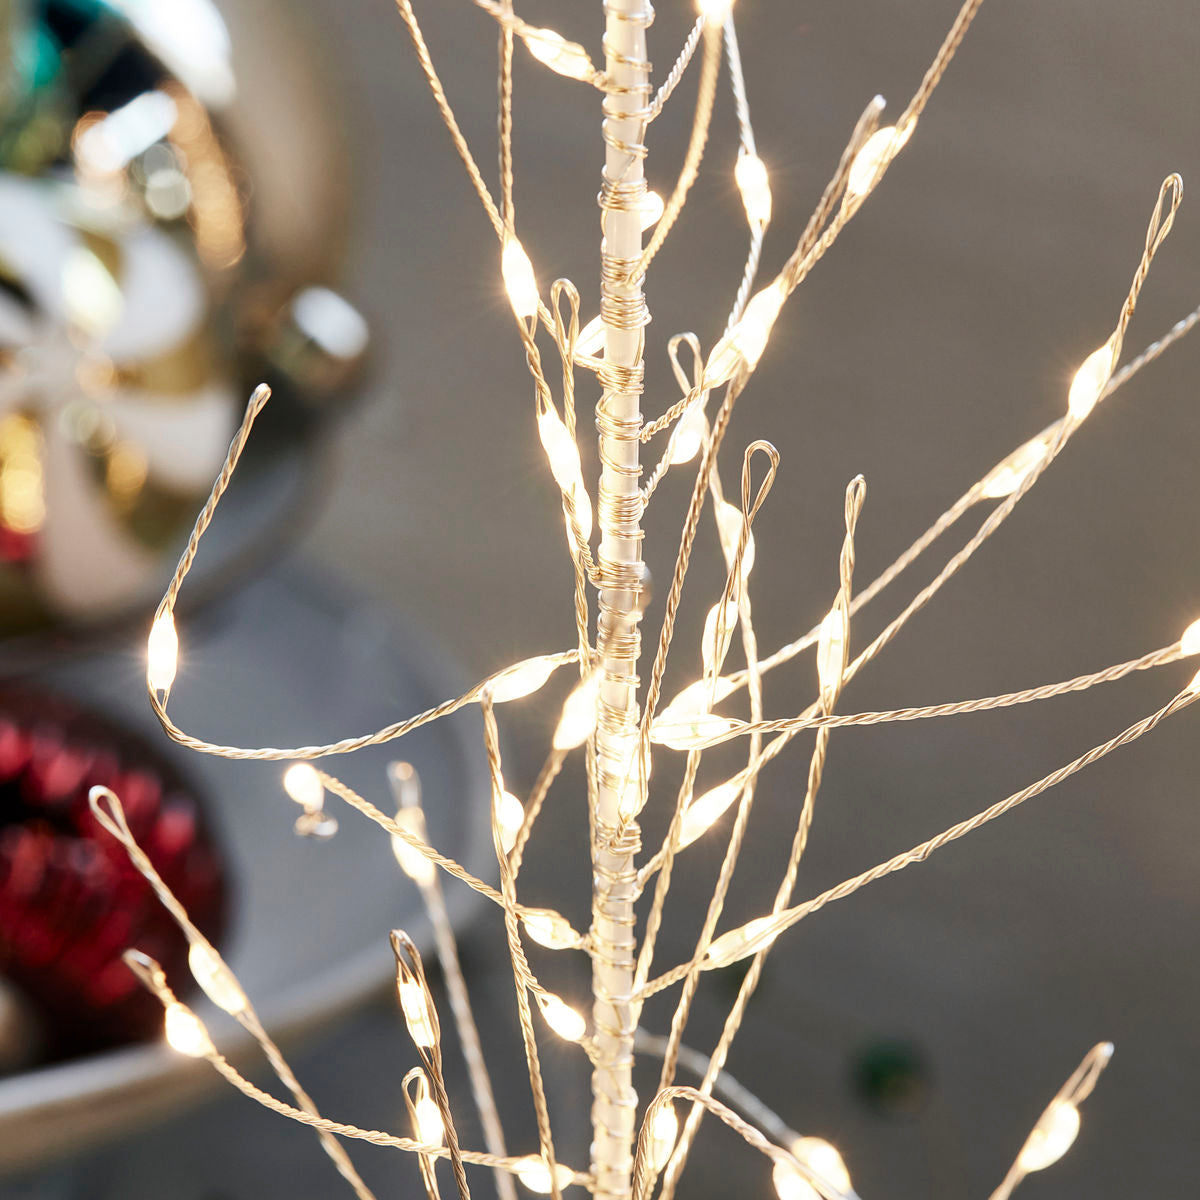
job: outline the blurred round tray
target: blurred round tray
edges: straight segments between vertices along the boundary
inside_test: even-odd
[[[290,829],[298,811],[282,792],[280,763],[232,762],[180,750],[166,741],[147,705],[143,688],[143,652],[139,641],[41,670],[36,682],[61,691],[148,736],[158,736],[203,797],[231,878],[229,933],[222,948],[272,1035],[286,1039],[349,1011],[394,978],[387,931],[405,927],[423,948],[427,933],[418,893],[398,869],[385,833],[331,796],[328,810],[339,818],[339,834],[326,844],[296,837]],[[217,743],[295,746],[365,733],[463,692],[466,685],[449,658],[429,649],[428,640],[346,594],[345,589],[290,565],[267,573],[226,603],[210,606],[180,630],[184,650],[171,711],[182,727]],[[157,1043],[139,1045],[0,1079],[0,1172],[30,1166],[146,1124],[221,1084],[207,1064],[184,1059]],[[330,761],[329,769],[387,811],[391,803],[384,772],[393,757],[411,761],[421,774],[430,836],[437,846],[485,877],[495,869],[487,814],[489,793],[476,715],[468,711],[410,734],[399,742]],[[200,999],[195,1002],[222,1052],[236,1059],[253,1046],[240,1027]],[[452,887],[447,898],[456,924],[474,907],[475,893]]]

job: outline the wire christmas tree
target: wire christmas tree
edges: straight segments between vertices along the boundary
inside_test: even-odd
[[[674,1196],[701,1120],[713,1115],[770,1160],[780,1200],[844,1200],[855,1195],[839,1151],[820,1138],[803,1137],[724,1072],[725,1062],[773,944],[792,925],[875,880],[913,864],[1145,734],[1200,697],[1200,673],[1150,716],[960,824],[801,903],[794,894],[834,729],[990,710],[1078,692],[1200,653],[1200,620],[1161,650],[1058,683],[964,701],[883,711],[838,712],[841,693],[1003,523],[1098,405],[1200,320],[1198,309],[1118,371],[1125,336],[1152,261],[1170,231],[1183,191],[1178,175],[1165,179],[1153,207],[1142,253],[1111,333],[1076,371],[1061,418],[1003,458],[866,587],[855,591],[855,533],[867,492],[861,476],[846,487],[844,538],[827,615],[818,626],[766,656],[757,649],[750,598],[755,523],[771,491],[780,456],[766,440],[745,446],[735,484],[727,491],[717,463],[734,406],[753,375],[785,303],[874,191],[908,141],[983,0],[966,0],[907,107],[886,125],[880,97],[868,103],[793,251],[766,286],[755,290],[772,204],[767,168],[757,153],[730,0],[706,0],[674,66],[655,89],[645,43],[654,14],[647,0],[604,0],[604,65],[597,68],[584,46],[521,20],[509,0],[476,0],[500,25],[500,201],[493,198],[442,87],[410,0],[397,0],[435,103],[498,238],[500,271],[534,386],[536,430],[559,490],[574,581],[575,647],[516,663],[442,705],[369,734],[319,746],[260,748],[214,745],[180,730],[166,711],[179,657],[173,610],[185,579],[269,391],[258,388],[150,629],[147,682],[151,703],[166,733],[181,746],[226,758],[289,762],[283,786],[300,807],[297,832],[321,837],[337,831],[325,801],[331,793],[382,828],[425,901],[486,1144],[482,1152],[461,1146],[445,1082],[441,1025],[417,948],[401,930],[392,932],[400,1005],[420,1062],[404,1079],[411,1137],[368,1130],[323,1118],[289,1069],[227,965],[192,923],[132,838],[116,794],[93,788],[92,805],[103,826],[124,845],[190,940],[192,972],[204,992],[257,1039],[293,1103],[253,1086],[219,1054],[205,1027],[177,998],[158,964],[133,950],[126,960],[164,1005],[167,1041],[182,1053],[205,1058],[234,1086],[270,1109],[310,1126],[358,1197],[372,1196],[337,1138],[361,1139],[414,1154],[428,1196],[439,1196],[438,1161],[449,1160],[454,1190],[469,1196],[468,1167],[491,1168],[502,1200],[516,1196],[513,1180],[555,1197],[574,1184],[606,1200]],[[544,291],[518,236],[513,208],[513,67],[517,41],[550,70],[599,92],[605,157],[601,183],[601,290],[598,316],[585,322],[580,292],[565,278]],[[667,340],[680,396],[649,421],[641,411],[649,316],[642,283],[687,201],[704,156],[724,57],[740,130],[734,175],[745,206],[750,248],[723,335],[706,354],[692,333]],[[499,888],[475,876],[427,843],[417,773],[400,761],[390,771],[394,817],[313,762],[391,741],[470,705],[482,712]],[[539,1138],[537,1153],[510,1157],[442,896],[443,871],[500,907]],[[545,800],[572,753],[586,761],[592,885],[590,928],[581,934],[557,911],[521,904],[518,887],[525,852]],[[809,731],[814,742],[787,865],[767,914],[724,930],[722,916],[763,767]],[[734,812],[716,884],[691,958],[664,971],[654,957],[677,858]],[[694,541],[706,508],[714,518],[726,568],[724,586],[704,621],[700,677],[664,704],[664,680]],[[586,1170],[558,1161],[538,1052],[544,1027],[583,1050],[591,1061],[592,1147]],[[507,789],[501,759],[496,708],[535,694],[562,670],[578,676],[564,702],[544,765],[523,802]],[[641,519],[665,473],[691,465],[694,481],[652,651],[642,656],[641,626],[650,604]],[[1113,1050],[1107,1042],[1093,1048],[1046,1108],[992,1199],[1004,1200],[1027,1173],[1050,1166],[1070,1147],[1079,1128],[1079,1109]],[[991,508],[975,533],[865,647],[853,646],[851,618],[976,506]],[[665,200],[647,190],[645,134],[695,59],[699,76],[691,133],[678,179]],[[700,977],[736,963],[748,964],[714,1052],[699,1056],[682,1042]],[[593,1004],[589,1019],[542,984],[526,956],[527,943],[591,957]],[[761,678],[812,647],[816,658],[817,698],[799,714],[767,720]],[[595,391],[600,477],[594,493],[583,476],[575,398],[577,374]],[[703,752],[726,742],[744,748],[745,765],[723,783],[696,795]],[[666,753],[684,754],[682,780],[673,799],[650,789],[652,760]],[[674,1016],[665,1036],[638,1027],[646,1000],[677,988]],[[649,803],[671,815],[663,844],[647,854],[638,817]],[[639,1096],[632,1071],[637,1054],[662,1060],[657,1088]],[[549,345],[561,371],[556,392],[542,352]],[[725,668],[737,634],[745,662],[740,669]],[[696,1087],[675,1082],[681,1065],[700,1077]]]

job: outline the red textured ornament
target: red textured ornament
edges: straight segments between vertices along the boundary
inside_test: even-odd
[[[131,832],[209,940],[219,942],[226,914],[224,869],[206,826],[198,797],[174,768],[127,731],[61,697],[30,689],[4,687],[0,689],[0,976],[16,988],[34,1010],[43,1038],[43,1059],[55,1060],[157,1035],[161,1026],[161,1006],[142,990],[119,957],[131,945],[156,957],[174,980],[187,980],[187,942],[118,843],[99,828],[86,802],[89,787],[104,784],[121,797]]]

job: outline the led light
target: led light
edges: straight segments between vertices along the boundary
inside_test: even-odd
[[[707,714],[713,704],[719,703],[734,691],[737,685],[728,677],[720,676],[713,681],[699,680],[681,690],[659,713],[655,721],[669,725],[693,719]]]
[[[742,511],[735,505],[724,500],[716,501],[715,513],[719,536],[727,569],[731,569],[735,558],[744,523]],[[743,582],[749,575],[755,562],[755,545],[753,533],[749,533],[742,558],[741,575]]]
[[[746,779],[745,771],[695,798],[685,811],[682,818],[678,845],[681,849],[690,845],[713,826],[739,797],[745,785]]]
[[[525,813],[522,802],[510,792],[502,790],[497,808],[496,818],[500,833],[501,847],[506,854],[512,850],[524,821]]]
[[[776,917],[768,915],[753,920],[720,936],[711,943],[706,953],[705,968],[721,968],[768,947],[776,940],[779,931],[775,928],[777,921]]]
[[[841,685],[846,663],[845,627],[841,608],[835,605],[822,621],[819,631],[816,658],[820,691],[823,702],[828,706],[835,697]]]
[[[672,434],[669,449],[669,463],[673,466],[686,464],[694,458],[703,444],[707,433],[707,419],[702,405],[698,400],[684,413]]]
[[[151,627],[147,643],[147,681],[152,692],[168,692],[177,673],[178,655],[178,638],[172,612],[167,610],[156,617]]]
[[[201,1058],[215,1053],[215,1048],[204,1025],[192,1011],[179,1002],[171,1002],[166,1007],[164,1015],[164,1030],[166,1039],[171,1048],[177,1052],[189,1057]]]
[[[532,940],[549,949],[563,949],[575,947],[579,942],[579,936],[562,916],[550,910],[531,910],[523,914],[522,921],[527,934]]]
[[[647,191],[641,205],[641,229],[644,231],[650,228],[660,220],[665,210],[665,203],[662,197],[658,192],[651,189]]]
[[[432,1048],[436,1043],[436,1028],[424,990],[415,979],[402,979],[398,984],[398,990],[402,1011],[411,1037],[415,1045],[422,1048]]]
[[[788,294],[786,281],[777,276],[769,285],[758,292],[748,303],[742,317],[728,334],[716,344],[704,368],[703,384],[707,388],[715,387],[731,379],[743,361],[751,370],[755,368],[760,359],[783,304]]]
[[[539,437],[545,450],[552,473],[561,490],[572,497],[582,533],[585,539],[590,538],[593,522],[591,501],[583,481],[581,465],[578,447],[555,410],[548,405],[537,417]]]
[[[597,667],[576,685],[564,704],[561,716],[553,736],[553,747],[558,750],[570,750],[582,745],[592,734],[597,724],[599,696],[602,673]]]
[[[824,1138],[809,1136],[796,1139],[790,1148],[793,1155],[798,1161],[810,1168],[824,1180],[831,1184],[840,1192],[849,1193],[852,1189],[851,1177],[838,1149]]]
[[[650,1159],[655,1172],[661,1171],[666,1166],[678,1136],[679,1122],[673,1104],[668,1102],[658,1109],[651,1124]]]
[[[538,288],[530,259],[518,239],[511,234],[505,236],[501,266],[504,285],[514,312],[519,319],[526,320],[536,315],[539,303]]]
[[[416,1071],[415,1098],[413,1102],[415,1131],[418,1139],[423,1145],[440,1146],[445,1142],[445,1125],[439,1108],[432,1096],[425,1073],[419,1067]]]
[[[735,178],[750,225],[761,230],[770,223],[772,212],[772,199],[767,170],[761,158],[756,153],[740,153],[735,168]]]
[[[1080,1126],[1080,1116],[1078,1108],[1070,1101],[1058,1100],[1051,1104],[1030,1134],[1018,1157],[1018,1167],[1025,1172],[1033,1172],[1047,1168],[1059,1160],[1070,1148],[1077,1136]]]
[[[792,1164],[785,1161],[780,1160],[775,1162],[772,1173],[772,1181],[779,1200],[823,1200],[820,1194],[799,1169]]]
[[[719,25],[723,24],[732,7],[733,0],[698,0],[697,8],[700,14],[711,25]]]
[[[1200,619],[1196,619],[1186,628],[1180,640],[1180,654],[1185,657],[1200,654]]]
[[[713,675],[719,671],[727,655],[738,620],[738,607],[736,601],[730,600],[720,604],[714,605],[709,611],[706,617],[702,639],[703,670],[706,676]],[[719,630],[722,621],[722,613],[724,628]]]
[[[902,132],[894,126],[886,126],[877,130],[858,151],[849,170],[845,192],[845,200],[852,200],[868,192],[872,187],[880,172],[903,147],[910,138],[914,123],[910,122]]]
[[[283,786],[289,797],[308,813],[315,813],[320,811],[324,798],[325,788],[319,774],[313,766],[306,762],[296,762],[285,771],[283,778]]]
[[[584,1017],[575,1009],[568,1005],[558,997],[552,994],[537,993],[537,999],[543,1016],[552,1030],[566,1041],[577,1042],[583,1038],[586,1032],[586,1023]]]
[[[519,1180],[531,1191],[541,1194],[550,1194],[552,1190],[551,1175],[547,1164],[541,1156],[531,1155],[516,1160],[516,1173]],[[560,1163],[556,1163],[555,1177],[560,1189],[570,1184],[574,1175],[569,1168]]]
[[[560,663],[554,656],[542,656],[523,661],[495,676],[488,685],[493,703],[501,703],[525,697],[541,688]]]
[[[689,750],[702,748],[732,733],[740,727],[740,721],[706,713],[667,722],[661,716],[651,723],[651,741],[675,750]]]
[[[989,499],[998,499],[1008,496],[1018,489],[1033,469],[1044,459],[1049,448],[1049,441],[1045,435],[1040,435],[1023,444],[992,470],[983,480],[979,489],[979,496]]]
[[[603,349],[605,340],[605,327],[602,317],[598,315],[583,326],[576,342],[575,350],[577,355],[596,355]]]
[[[425,887],[432,883],[436,874],[435,864],[425,855],[398,834],[392,834],[391,839],[393,855],[404,872],[420,886]],[[406,807],[398,810],[395,816],[395,823],[423,841],[427,840],[424,813],[419,807]]]
[[[531,54],[552,70],[567,77],[585,81],[590,79],[596,74],[586,50],[579,44],[567,41],[558,33],[549,29],[537,28],[523,30],[521,35]]]
[[[1087,357],[1075,373],[1069,391],[1068,409],[1070,416],[1077,420],[1082,420],[1088,416],[1095,406],[1108,382],[1116,363],[1117,348],[1114,335]]]
[[[247,997],[233,974],[215,952],[202,942],[193,942],[190,947],[188,959],[191,972],[200,988],[215,1005],[231,1015],[236,1015],[245,1011],[248,1006]]]

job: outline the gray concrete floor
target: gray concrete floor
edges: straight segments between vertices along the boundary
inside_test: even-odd
[[[783,454],[779,481],[758,524],[754,598],[760,645],[773,648],[818,620],[833,596],[844,484],[861,470],[870,488],[859,534],[859,580],[867,581],[1001,455],[1060,414],[1071,370],[1112,328],[1161,178],[1172,169],[1199,180],[1200,16],[1187,0],[994,2],[985,8],[901,162],[789,307],[729,433],[726,476],[750,439],[767,436]],[[729,1065],[797,1128],[837,1140],[866,1200],[987,1196],[1049,1096],[1093,1042],[1111,1038],[1118,1048],[1069,1159],[1024,1186],[1025,1197],[1194,1194],[1200,1041],[1193,1015],[1200,990],[1196,714],[1190,713],[1026,809],[812,919],[781,943]],[[378,355],[368,395],[340,433],[340,476],[302,550],[452,648],[475,676],[521,656],[571,644],[570,577],[553,489],[533,433],[531,390],[498,281],[496,245],[442,132],[396,15],[386,3],[307,0],[303,7],[340,81],[356,175],[347,286],[376,323]],[[985,694],[1066,677],[1167,644],[1200,612],[1196,391],[1200,344],[1187,344],[1156,365],[1097,415],[1000,534],[843,699],[856,710]],[[1188,677],[1176,666],[1041,708],[836,735],[799,896],[807,897],[1023,786],[1157,707]],[[760,152],[773,170],[776,215],[764,262],[784,259],[864,103],[880,91],[899,112],[953,16],[954,2],[739,0],[739,25]],[[597,286],[598,103],[595,94],[532,70],[523,58],[517,85],[517,223],[544,280],[568,274],[590,298]],[[299,1135],[232,1101],[103,1161],[124,1196],[333,1196],[336,1182]],[[713,341],[734,287],[745,240],[732,175],[734,119],[723,94],[707,170],[650,278],[651,351],[645,409],[654,415],[674,399],[664,340],[681,328]],[[396,1120],[399,1062],[383,1010],[365,1016],[306,1063],[326,1109],[354,1120]],[[494,31],[466,1],[425,5],[429,40],[485,169],[492,168]],[[765,773],[732,911],[747,916],[769,902],[802,792],[808,752],[801,746]],[[588,884],[579,789],[556,791],[529,867],[529,901],[554,899],[583,921]],[[1127,344],[1134,353],[1200,300],[1200,224],[1188,201],[1145,293]],[[881,1113],[864,1103],[853,1078],[865,1051],[890,1041],[924,1064],[926,1083],[915,1116]],[[771,1196],[768,1168],[714,1125],[686,1179],[690,1196]],[[719,861],[713,848],[696,848],[680,883],[661,962],[686,954]],[[661,487],[648,518],[647,554],[658,580],[668,579],[688,486],[681,475]],[[513,1129],[533,1136],[510,1021],[498,1012],[484,1023]],[[695,81],[652,130],[650,177],[665,192],[680,162]],[[551,1059],[570,1158],[585,1157],[583,1076],[565,1053]],[[694,644],[717,583],[715,540],[706,534],[685,598],[680,645]],[[948,542],[867,611],[853,641],[862,646],[945,559]],[[508,1007],[497,926],[468,936],[480,994]],[[599,49],[593,5],[526,4],[521,11]],[[511,726],[510,784],[530,786],[550,717]],[[802,659],[767,689],[771,713],[795,712],[813,693],[812,660]],[[702,989],[689,1042],[710,1046],[733,990],[712,979]],[[653,56],[664,69],[684,34],[691,7],[664,1],[653,31]],[[364,1157],[404,1195],[417,1180]],[[651,1005],[644,1023],[665,1029],[671,1010]],[[564,992],[584,982],[541,964]],[[666,820],[650,812],[647,842]],[[661,593],[645,625],[658,628]]]

